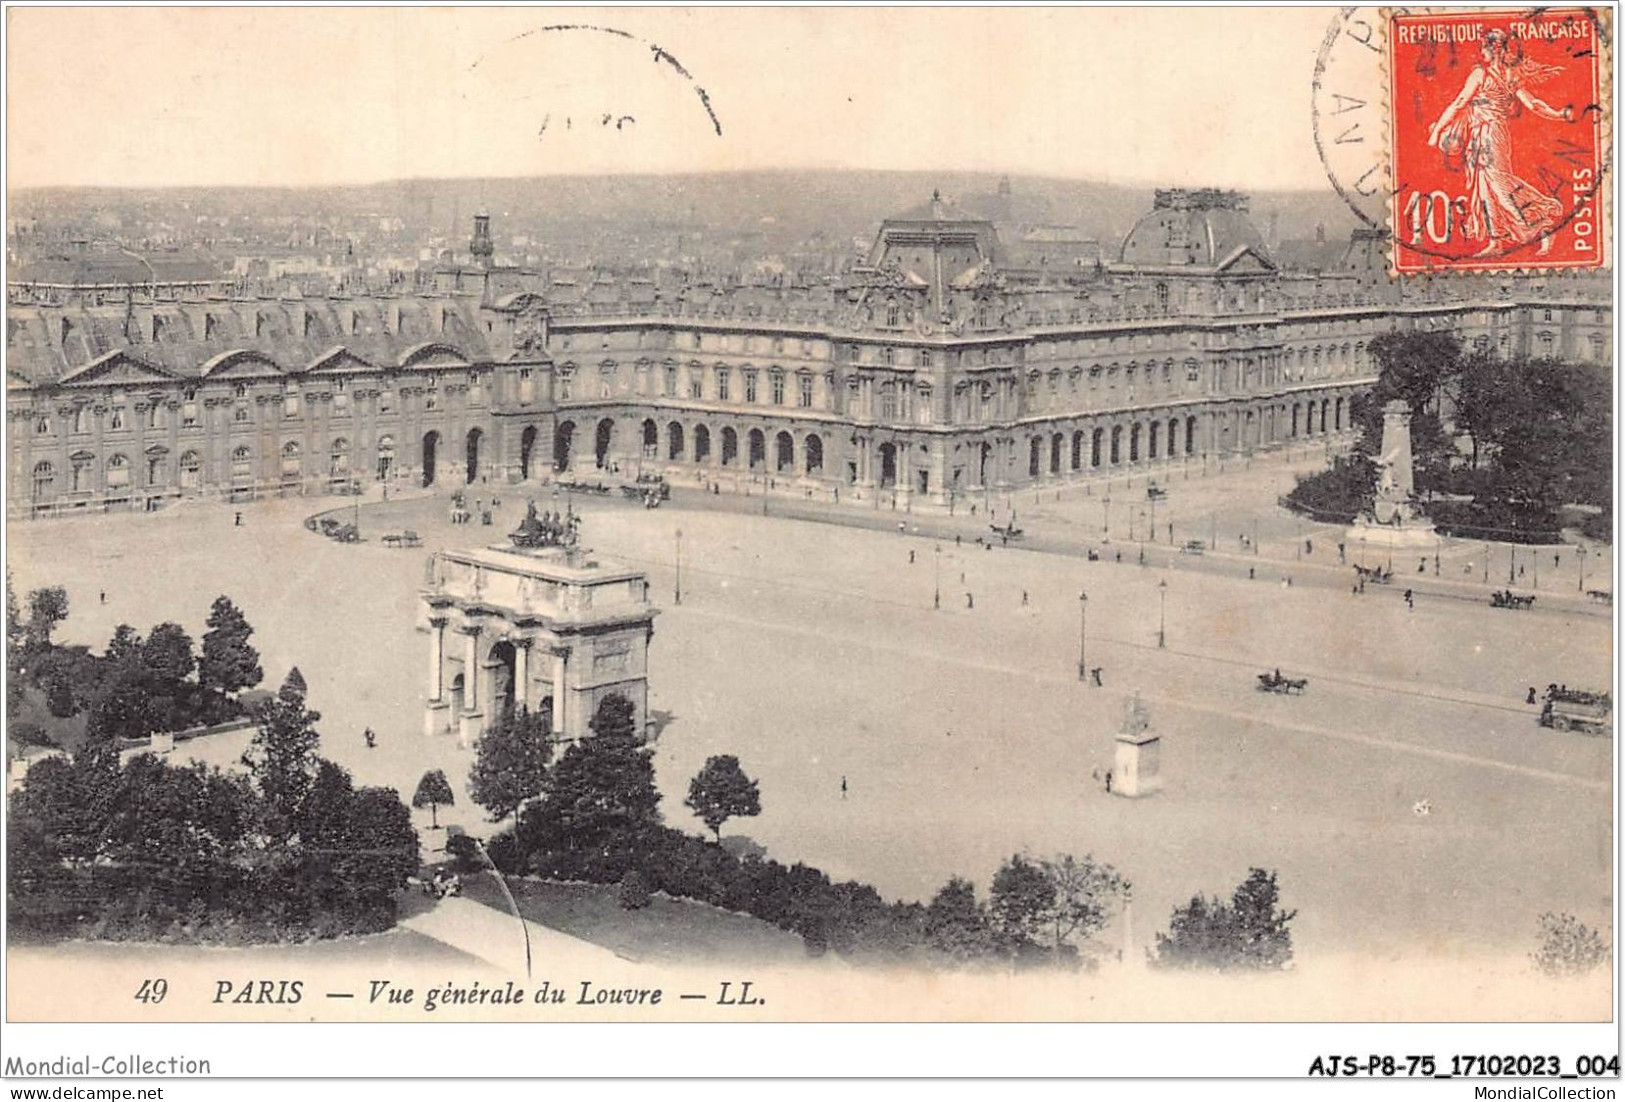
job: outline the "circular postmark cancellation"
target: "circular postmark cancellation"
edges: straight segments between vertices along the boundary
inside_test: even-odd
[[[1391,268],[1396,273],[1601,267],[1606,263],[1606,194],[1601,185],[1610,159],[1610,26],[1596,11],[1583,8],[1442,12],[1349,8],[1338,13],[1317,57],[1314,106],[1315,139],[1330,180],[1361,220],[1389,235]]]

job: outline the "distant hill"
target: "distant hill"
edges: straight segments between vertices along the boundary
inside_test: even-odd
[[[318,221],[366,216],[399,217],[412,237],[467,236],[470,215],[479,208],[490,210],[497,232],[572,237],[606,226],[622,231],[693,231],[758,238],[769,247],[822,235],[832,240],[869,236],[883,218],[922,204],[938,188],[944,196],[976,209],[975,199],[994,200],[1002,178],[988,173],[767,170],[699,175],[406,180],[339,188],[30,189],[11,195],[13,216],[37,216],[56,222],[95,212],[111,212],[135,220],[160,218],[183,225],[203,216]],[[1076,226],[1101,241],[1110,255],[1135,220],[1151,206],[1152,188],[1050,177],[1009,177],[1009,204],[1018,222]],[[1260,230],[1269,238],[1273,214],[1278,239],[1307,238],[1322,224],[1328,236],[1345,237],[1356,222],[1330,189],[1323,191],[1253,192],[1251,212]]]

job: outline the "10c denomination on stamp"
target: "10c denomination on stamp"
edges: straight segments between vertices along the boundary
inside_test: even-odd
[[[1507,269],[1600,267],[1606,262],[1602,177],[1607,169],[1608,24],[1587,8],[1432,13],[1394,12],[1387,28],[1390,130],[1392,265],[1396,273]]]

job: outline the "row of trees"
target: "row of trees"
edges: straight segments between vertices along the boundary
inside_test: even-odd
[[[1573,503],[1611,510],[1611,381],[1607,365],[1520,356],[1502,357],[1485,350],[1465,350],[1454,332],[1397,332],[1380,335],[1369,344],[1380,371],[1374,389],[1352,402],[1351,415],[1360,432],[1357,462],[1343,469],[1302,480],[1294,496],[1311,507],[1334,513],[1354,513],[1370,501],[1376,470],[1368,461],[1380,450],[1384,404],[1396,398],[1410,406],[1415,479],[1419,495],[1471,499],[1433,509],[1434,516],[1455,526],[1535,532],[1558,527],[1557,510]]]
[[[73,755],[38,761],[11,802],[7,839],[8,891],[14,928],[37,935],[199,941],[266,941],[378,931],[394,925],[396,896],[418,867],[418,840],[407,809],[392,789],[356,787],[346,770],[317,756],[319,714],[306,707],[303,680],[294,670],[273,699],[254,708],[257,727],[239,773],[193,765],[179,767],[142,753],[121,766],[118,751],[105,739],[91,739]]]
[[[154,626],[145,638],[127,623],[119,625],[100,656],[83,647],[57,644],[51,636],[70,611],[67,593],[60,586],[37,589],[28,594],[28,617],[23,619],[9,584],[7,599],[7,644],[13,714],[31,686],[39,692],[49,713],[62,720],[85,712],[87,737],[99,741],[139,740],[156,733],[210,725],[240,716],[244,711],[235,694],[258,685],[264,676],[250,639],[254,631],[239,608],[225,595],[213,602],[199,654],[192,638],[179,623],[167,622]]]
[[[612,695],[603,701],[590,724],[594,736],[572,744],[553,763],[546,717],[515,712],[492,727],[480,744],[470,786],[474,800],[513,826],[492,840],[489,853],[502,870],[560,880],[620,884],[623,906],[639,907],[653,890],[745,913],[800,934],[814,953],[832,950],[853,957],[957,966],[974,964],[1092,966],[1103,950],[1097,939],[1128,899],[1131,884],[1115,868],[1090,856],[1012,857],[997,870],[984,901],[964,878],[951,879],[927,904],[886,901],[866,883],[837,881],[802,863],[787,866],[757,853],[739,857],[720,845],[722,827],[732,818],[760,813],[760,792],[733,755],[713,756],[690,782],[686,804],[713,833],[710,842],[663,825],[651,750],[637,738],[631,703]],[[1290,957],[1289,913],[1275,909],[1275,877],[1243,886],[1229,905],[1192,900],[1200,914],[1176,918],[1159,956],[1171,966],[1282,967]],[[419,788],[427,805],[449,802],[432,775]],[[1241,946],[1221,955],[1209,950],[1227,939]],[[470,848],[462,856],[469,871],[478,866]]]

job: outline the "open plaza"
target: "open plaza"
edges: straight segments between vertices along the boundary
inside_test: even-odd
[[[926,899],[953,874],[986,884],[1009,854],[1093,853],[1132,879],[1133,920],[1112,930],[1137,954],[1191,894],[1228,892],[1253,865],[1278,870],[1300,961],[1326,954],[1523,957],[1532,947],[1540,913],[1564,910],[1605,928],[1611,913],[1611,741],[1539,728],[1529,686],[1608,687],[1611,663],[1609,610],[1584,598],[1575,548],[1489,548],[1492,585],[1482,583],[1483,544],[1440,544],[1439,562],[1394,563],[1395,581],[1354,592],[1351,547],[1338,564],[1339,529],[1307,525],[1273,504],[1292,476],[1325,456],[1274,456],[1205,475],[1162,472],[1154,541],[1144,478],[986,502],[974,518],[812,505],[792,496],[718,497],[680,488],[660,510],[601,496],[565,502],[554,486],[504,488],[492,527],[450,524],[448,495],[343,506],[365,539],[344,545],[306,530],[311,500],[191,506],[144,517],[89,518],[14,526],[8,556],[19,590],[61,583],[73,602],[63,639],[102,647],[116,625],[178,620],[197,637],[213,596],[230,594],[253,623],[270,685],[297,663],[322,714],[323,750],[365,782],[411,792],[426,769],[444,768],[459,798],[439,819],[490,832],[463,788],[473,754],[423,730],[425,635],[414,628],[427,551],[502,543],[530,498],[581,512],[584,546],[648,573],[659,613],[651,646],[649,704],[666,820],[698,832],[681,799],[708,755],[732,752],[761,784],[762,816],[730,824],[780,858],[872,883],[887,897]],[[1162,740],[1164,791],[1141,801],[1109,796],[1100,783],[1129,694],[1139,693]],[[1490,608],[1513,555],[1545,564],[1532,611]],[[1256,674],[1275,669],[1310,682],[1301,697],[1257,692]],[[227,767],[241,754],[241,735],[185,751]],[[423,550],[390,548],[380,537],[411,528],[423,537]],[[1007,546],[988,526],[987,510],[1024,532]],[[1608,578],[1607,548],[1592,549],[1587,571]],[[1183,543],[1217,533],[1217,548],[1193,555]],[[1080,649],[1102,684],[1079,680]]]

